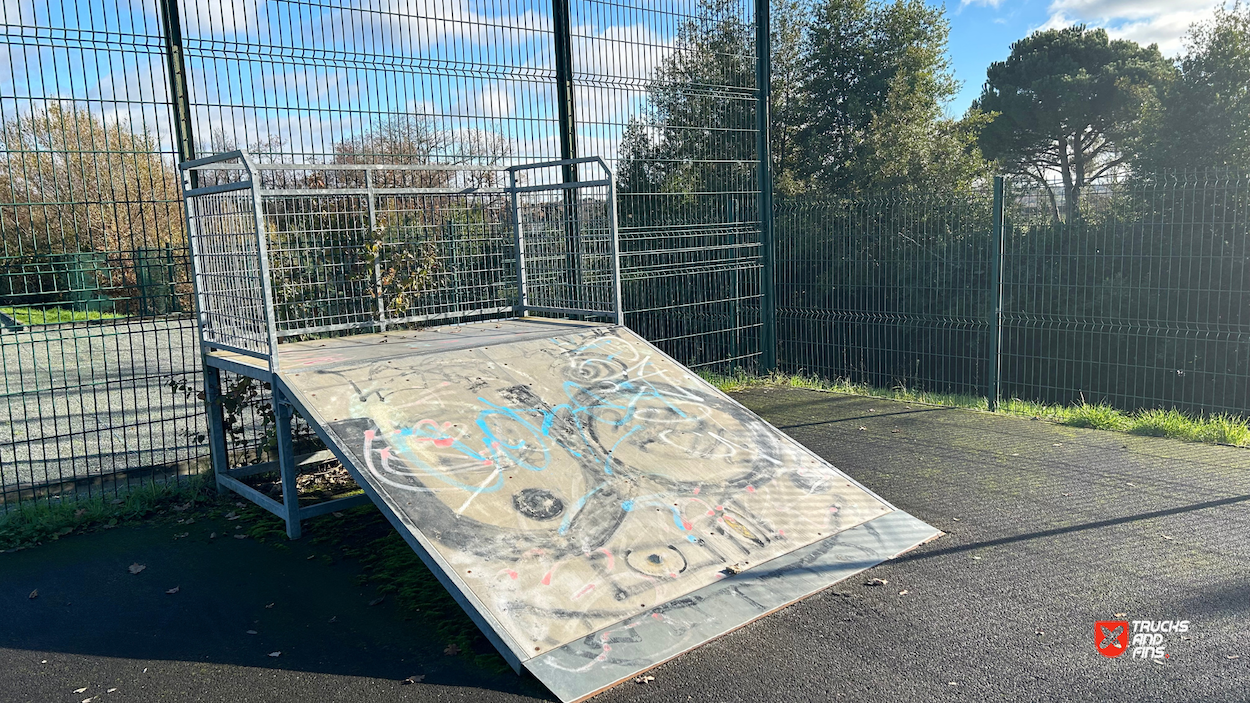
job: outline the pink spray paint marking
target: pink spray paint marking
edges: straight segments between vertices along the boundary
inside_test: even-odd
[[[574,594],[573,598],[577,599],[589,592],[595,588],[595,583],[588,583],[582,588]]]
[[[755,487],[753,485],[749,485],[744,489],[749,493],[755,493],[756,491]]]
[[[433,442],[437,447],[444,448],[449,447],[453,445],[455,441],[453,438],[442,438],[440,439],[434,439]]]
[[[607,570],[610,571],[614,570],[614,556],[607,548],[601,548],[596,551],[601,552],[606,555],[607,559]]]
[[[500,573],[506,574],[510,579],[515,580],[519,577],[518,572],[510,569],[503,569]]]
[[[696,486],[692,491],[694,495],[698,495],[700,493],[701,487]]]
[[[375,430],[365,430],[365,437],[366,441],[372,441],[375,436]]]

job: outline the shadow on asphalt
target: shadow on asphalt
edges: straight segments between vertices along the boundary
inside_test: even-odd
[[[432,686],[458,688],[479,694],[492,690],[547,698],[540,685],[511,673],[483,669],[466,656],[449,656],[431,629],[394,606],[393,597],[372,605],[380,596],[372,586],[359,584],[359,572],[352,560],[341,561],[307,539],[293,543],[267,543],[233,538],[235,523],[203,518],[189,526],[167,523],[130,526],[70,538],[18,553],[0,555],[0,601],[6,604],[0,623],[0,669],[9,678],[38,674],[40,660],[83,656],[105,659],[110,684],[132,689],[139,680],[156,677],[203,677],[205,667],[226,676],[246,668],[370,680],[397,695],[411,693],[401,680],[423,674],[426,693]],[[138,575],[129,572],[132,563],[145,566]],[[0,700],[12,700],[0,689]]]

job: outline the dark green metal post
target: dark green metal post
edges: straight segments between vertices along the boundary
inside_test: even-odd
[[[1003,176],[995,176],[993,193],[992,232],[990,271],[991,312],[989,322],[988,382],[987,387],[988,408],[991,412],[996,411],[1001,394],[1001,359],[1003,300],[1002,272],[1005,256],[1004,209],[1005,182]]]
[[[194,139],[180,23],[178,0],[159,0],[161,18],[165,41],[165,48],[172,114],[179,161],[183,162],[195,159]],[[198,186],[197,173],[191,172],[192,187]]]
[[[574,100],[573,68],[571,42],[571,18],[568,0],[553,0],[553,26],[556,78],[556,91],[559,119],[559,135],[561,159],[574,159],[578,157]],[[580,233],[577,221],[577,190],[570,189],[564,191],[566,214],[566,256],[570,277],[570,302],[575,308],[580,299],[582,282]],[[579,181],[578,170],[576,164],[566,164],[562,169],[564,183],[573,183]]]
[[[775,261],[773,200],[769,127],[770,122],[771,62],[771,45],[769,0],[755,0],[756,31],[757,137],[757,152],[759,163],[759,205],[761,260],[761,370],[766,373],[774,371],[777,365],[776,298],[774,275]]]

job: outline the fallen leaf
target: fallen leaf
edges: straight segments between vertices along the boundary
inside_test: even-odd
[[[111,688],[106,689],[106,693],[111,693],[117,691],[115,690],[119,690],[115,687]]]
[[[340,518],[343,517],[343,513],[339,512],[335,511],[337,512],[332,512],[332,516]]]
[[[247,535],[243,534],[236,534],[232,536],[236,539],[242,540],[247,538]]]
[[[650,682],[655,680],[655,677],[650,675],[643,676],[635,677],[634,682],[638,684],[646,684]]]
[[[123,504],[124,500],[119,498],[111,501],[112,506],[113,505],[118,505]]]
[[[1064,446],[1060,443],[1055,443],[1051,446],[1056,447],[1061,447]]]
[[[1036,635],[1041,636],[1045,634],[1046,633],[1042,630],[1039,630],[1035,631],[1035,633]]]
[[[238,520],[241,516],[236,514],[233,510],[224,516],[226,520],[231,521]]]
[[[1166,534],[1161,534],[1161,537],[1166,540],[1171,540],[1175,539],[1171,536]]]
[[[874,587],[878,586],[882,586],[888,584],[888,580],[883,579],[879,578],[873,578],[865,582],[865,585]]]
[[[38,596],[38,590],[36,589],[31,591],[28,597],[30,599],[36,599]]]
[[[217,534],[216,532],[211,532],[209,536],[210,539],[216,539],[214,538],[218,535]]]
[[[74,695],[75,694],[79,694],[84,693],[87,689],[88,691],[88,687],[83,687],[78,689],[73,690]]]
[[[1232,660],[1239,659],[1239,655],[1227,655],[1227,659]]]
[[[385,596],[381,596],[369,602],[368,606],[375,606],[382,603],[385,599]]]
[[[181,588],[177,586],[170,589],[166,590],[166,594],[172,595],[178,593],[180,589]]]
[[[247,629],[246,634],[253,635],[255,635],[259,633],[255,630],[248,630]]]
[[[98,696],[94,696],[82,700],[80,703],[91,703],[98,698]]]
[[[275,606],[275,602],[271,602],[264,607],[267,609],[271,609]]]
[[[956,683],[958,682],[952,681],[947,683],[950,686],[955,686],[959,685]]]
[[[307,557],[306,556],[306,560],[311,560],[315,558],[317,556],[314,554]]]
[[[281,651],[276,651],[268,653],[268,656],[273,658],[277,658],[281,655]]]
[[[147,566],[136,563],[134,563],[128,567],[129,573],[136,575],[146,569]]]
[[[951,518],[955,521],[960,521],[960,518],[954,517],[956,518]]]
[[[420,683],[425,679],[425,675],[414,675],[408,677],[401,681],[401,685],[406,685]]]
[[[335,623],[337,620],[337,616],[333,616],[329,619],[328,623]]]
[[[178,533],[173,536],[173,539],[177,540],[183,538],[187,537],[189,536],[189,532],[181,532],[183,533]]]
[[[975,560],[980,560],[983,558],[979,556],[973,556],[972,559]]]
[[[459,654],[461,650],[456,644],[452,643],[447,646],[444,650],[444,655],[454,656]]]
[[[1127,614],[1123,612],[1119,613],[1114,613],[1115,617],[1126,617]]]
[[[867,427],[865,426],[861,426],[857,429],[859,429],[859,431],[866,431],[867,429]]]
[[[85,508],[81,508],[74,511],[74,515],[75,519],[81,518],[87,511]]]
[[[902,596],[908,594],[910,590],[905,589],[900,591],[899,591],[898,595]]]

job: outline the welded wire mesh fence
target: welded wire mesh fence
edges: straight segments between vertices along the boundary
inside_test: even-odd
[[[0,322],[21,331],[0,337],[6,396],[0,426],[0,503],[117,488],[137,476],[171,477],[207,455],[203,414],[194,392],[201,386],[176,163],[244,146],[268,164],[473,164],[493,173],[513,164],[581,155],[603,157],[617,171],[634,174],[622,184],[622,242],[627,322],[681,360],[700,366],[752,365],[759,354],[759,245],[754,2],[749,0],[664,1],[633,7],[605,0],[397,2],[338,0],[221,3],[209,0],[50,0],[5,5],[0,30],[10,71],[0,73],[0,229],[5,237],[0,279]],[[352,287],[372,261],[325,242],[355,238],[411,263],[390,273],[389,315],[413,309],[451,311],[506,295],[477,274],[504,265],[487,219],[503,205],[484,195],[471,199],[401,197],[381,203],[376,228],[395,230],[377,239],[348,200],[295,203],[273,217],[275,270],[284,275],[275,304],[280,321],[301,320],[319,310],[325,327],[347,322],[351,305],[378,297]],[[266,418],[251,411],[240,414],[240,446],[263,446]],[[430,283],[418,297],[400,290],[414,278]],[[310,206],[325,229],[306,228]],[[326,295],[342,303],[336,310],[316,306]],[[587,223],[602,215],[584,203]]]
[[[1108,403],[1121,409],[1174,408],[1191,412],[1248,414],[1250,407],[1250,211],[1250,185],[1243,177],[1212,173],[1154,176],[1086,188],[1077,201],[1060,186],[1008,181],[1004,201],[1001,384],[1002,396],[1054,403]],[[992,380],[991,336],[995,330],[992,259],[997,252],[990,186],[969,192],[942,196],[905,194],[849,203],[787,202],[777,205],[779,364],[783,370],[884,387],[986,396]]]

